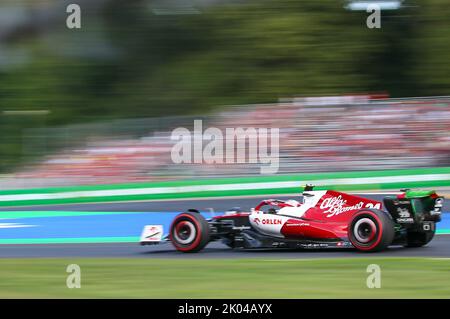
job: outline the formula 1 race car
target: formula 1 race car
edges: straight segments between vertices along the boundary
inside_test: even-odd
[[[257,249],[266,248],[356,248],[357,250],[369,252],[380,251],[391,245],[403,245],[407,247],[420,247],[431,241],[435,233],[435,223],[441,221],[441,212],[444,199],[432,191],[414,191],[405,189],[398,195],[386,196],[382,202],[375,200],[331,190],[323,190],[314,191],[312,185],[308,185],[304,188],[302,201],[269,199],[264,200],[249,212],[243,212],[238,209],[234,209],[207,220],[197,210],[191,209],[176,216],[170,227],[168,235],[162,238],[163,230],[161,225],[149,225],[145,227],[141,237],[141,245],[154,244],[169,240],[179,252],[197,252],[204,248],[211,241],[221,240],[231,248]]]

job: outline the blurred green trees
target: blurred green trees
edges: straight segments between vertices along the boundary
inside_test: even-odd
[[[15,47],[25,48],[31,57],[27,63],[15,68],[0,70],[0,110],[50,110],[44,117],[0,114],[0,170],[4,171],[18,163],[22,149],[23,128],[48,126],[113,118],[155,116],[204,112],[213,108],[231,104],[274,102],[279,98],[300,95],[333,94],[383,91],[395,96],[444,95],[450,93],[450,73],[448,59],[450,51],[450,7],[446,0],[423,0],[398,11],[382,12],[382,29],[367,29],[366,24],[367,13],[344,11],[342,2],[333,0],[281,0],[257,1],[211,6],[201,10],[202,14],[182,15],[157,15],[152,12],[145,1],[110,1],[100,13],[83,18],[82,30],[68,30],[64,25],[49,31],[47,37],[28,37],[10,44]],[[94,52],[84,55],[79,52]]]

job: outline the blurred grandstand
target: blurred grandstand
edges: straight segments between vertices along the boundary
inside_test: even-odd
[[[450,91],[448,12],[444,0],[431,0],[418,3],[409,0],[397,1],[402,8],[383,11],[383,26],[380,32],[366,28],[366,12],[348,5],[374,1],[293,0],[242,1],[238,0],[76,0],[82,9],[82,30],[70,30],[66,26],[68,0],[1,0],[0,5],[0,174],[0,189],[136,182],[260,174],[260,164],[173,164],[170,154],[174,141],[169,140],[172,130],[178,127],[192,128],[195,119],[204,119],[203,127],[233,128],[240,127],[280,128],[280,174],[311,172],[375,170],[421,167],[450,166],[450,97],[389,99],[384,96],[347,96],[277,99],[284,96],[355,92],[388,92],[393,97],[448,95]],[[242,105],[214,109],[217,105]],[[264,101],[276,104],[255,104]]]
[[[450,97],[398,99],[384,99],[359,96],[355,97],[299,98],[281,101],[277,104],[228,107],[222,112],[205,117],[203,127],[231,128],[240,127],[253,127],[280,128],[280,174],[311,172],[377,170],[419,167],[450,166]],[[35,153],[40,146],[60,148],[61,150],[46,156],[44,160],[27,166],[26,170],[17,172],[1,180],[1,187],[5,189],[52,186],[170,180],[175,179],[252,175],[260,173],[260,164],[173,164],[169,153],[175,142],[170,140],[171,130],[180,126],[191,128],[196,117],[169,117],[158,119],[139,119],[34,130],[28,132],[28,142],[34,145],[30,151]],[[69,146],[64,148],[58,147],[54,143]],[[36,142],[44,137],[45,142]]]

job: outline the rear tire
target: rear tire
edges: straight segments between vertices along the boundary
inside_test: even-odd
[[[170,227],[170,234],[169,236],[172,243],[178,251],[185,252],[198,252],[206,246],[210,240],[210,227],[207,221],[200,213],[190,212],[186,212],[176,216]]]
[[[433,238],[435,234],[435,230],[431,232],[408,232],[407,237],[406,243],[405,247],[420,247],[425,245],[429,243]]]
[[[369,252],[374,252],[384,250],[392,243],[395,234],[394,223],[390,216],[382,211],[374,209],[364,209],[355,213],[350,222],[348,228],[348,237],[353,246],[360,251]]]

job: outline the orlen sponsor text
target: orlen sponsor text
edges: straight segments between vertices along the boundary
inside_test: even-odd
[[[254,221],[257,224],[262,223],[260,224],[267,225],[278,225],[282,224],[282,220],[278,219],[264,219],[260,220],[259,218],[255,218]]]

